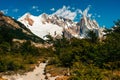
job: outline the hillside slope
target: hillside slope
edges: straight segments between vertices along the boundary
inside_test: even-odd
[[[44,41],[35,35],[21,23],[10,17],[3,15],[5,14],[0,13],[0,33],[2,36],[3,37],[7,38],[6,39],[8,38],[15,39],[13,38],[18,39],[24,40],[22,39],[26,40],[30,40],[35,42],[39,42]]]

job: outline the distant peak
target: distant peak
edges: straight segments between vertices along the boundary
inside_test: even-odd
[[[42,14],[40,15],[42,16],[48,16],[48,14],[44,13]]]
[[[25,16],[30,16],[32,14],[28,12],[23,15]]]
[[[47,13],[43,13],[40,15],[49,15]]]
[[[79,12],[83,17],[90,17],[91,15],[92,14],[88,14],[88,12],[90,9],[91,5],[89,5],[86,9],[82,11],[81,9]]]
[[[87,7],[83,12],[83,16],[88,16],[88,12],[90,9],[90,7]]]

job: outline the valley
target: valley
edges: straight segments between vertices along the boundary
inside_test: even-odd
[[[7,16],[2,12],[0,12],[0,77],[5,79],[6,80],[119,80],[120,78],[120,22],[119,18],[118,20],[114,22],[114,26],[112,28],[108,28],[100,27],[97,21],[89,16],[91,15],[89,13],[88,15],[89,8],[89,7],[84,10],[79,12],[82,14],[79,22],[74,22],[73,20],[54,14],[48,15],[50,14],[43,13],[38,16],[35,16],[29,13],[26,13],[22,16],[17,19],[17,20],[9,16]],[[64,5],[63,9],[67,9]]]

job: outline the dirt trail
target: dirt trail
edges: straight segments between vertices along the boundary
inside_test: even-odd
[[[30,72],[28,72],[23,75],[15,74],[17,75],[9,75],[11,76],[7,75],[4,75],[3,77],[4,79],[13,80],[46,80],[45,77],[47,76],[43,73],[45,73],[45,68],[47,64],[48,63],[40,63],[38,67],[37,65],[34,70]],[[49,80],[55,80],[56,77],[49,77],[51,76],[47,77],[50,79],[46,79]]]

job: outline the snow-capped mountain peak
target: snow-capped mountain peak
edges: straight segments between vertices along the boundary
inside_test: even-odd
[[[62,17],[58,17],[57,15],[49,15],[45,13],[42,14],[38,16],[34,16],[29,13],[27,13],[17,20],[21,22],[28,28],[36,35],[44,39],[46,39],[45,35],[46,37],[46,35],[50,35],[55,38],[58,37],[56,38],[61,38],[64,32],[64,36],[67,38],[75,37],[79,38],[83,38],[87,36],[87,32],[90,30],[94,30],[98,36],[101,36],[102,32],[102,30],[100,30],[98,23],[97,24],[96,20],[91,20],[89,16],[88,18],[88,13],[87,13],[89,9],[89,8],[86,9],[82,12],[81,10],[82,16],[82,17],[79,23],[78,21],[77,23],[69,19],[68,19]]]
[[[62,36],[60,35],[62,35],[62,31],[63,31],[62,27],[60,27],[57,25],[55,25],[49,22],[49,20],[47,16],[47,14],[43,14],[39,16],[37,16],[29,15],[27,12],[26,14],[22,16],[22,17],[17,20],[21,22],[25,25],[25,26],[31,30],[31,32],[32,32],[36,35],[44,39],[46,39],[45,36],[50,34],[51,36],[56,37],[58,35]]]

